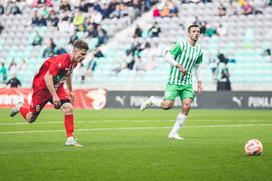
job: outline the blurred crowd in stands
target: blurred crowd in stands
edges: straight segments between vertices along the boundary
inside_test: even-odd
[[[125,56],[120,58],[113,70],[114,74],[116,74],[123,70],[149,71],[156,69],[158,62],[156,61],[158,57],[163,57],[165,52],[161,44],[157,43],[150,43],[150,40],[158,38],[163,31],[158,22],[158,18],[166,18],[179,17],[179,13],[181,4],[192,3],[211,3],[213,0],[0,0],[0,15],[16,15],[24,13],[25,7],[31,7],[31,21],[28,26],[35,27],[53,27],[59,31],[70,35],[68,44],[72,45],[74,41],[83,37],[89,39],[96,38],[97,41],[86,65],[80,65],[78,76],[82,84],[88,75],[90,77],[97,67],[97,63],[94,59],[106,56],[102,51],[101,46],[107,43],[110,38],[109,30],[103,26],[103,21],[117,21],[123,18],[127,18],[127,25],[131,25],[133,21],[147,11],[151,11],[154,21],[149,27],[142,27],[139,25],[132,25],[135,29],[130,46],[125,49]],[[262,10],[254,7],[250,0],[226,0],[219,4],[217,11],[217,17],[257,14],[262,14]],[[44,47],[42,55],[43,59],[68,52],[65,45],[57,45],[56,40],[51,38],[47,41],[37,30],[34,35],[30,44],[34,47]],[[228,62],[234,63],[237,61],[225,56],[219,49],[218,54],[215,58],[209,55],[209,64],[215,81],[220,81],[220,77],[224,79],[226,75],[230,75],[228,71],[226,71]],[[214,36],[223,37],[228,33],[227,27],[222,23],[214,27],[214,23],[202,19],[196,15],[191,23],[200,25],[202,37],[210,38]],[[8,75],[16,75],[16,71],[21,70],[26,64],[25,59],[18,66],[13,59],[8,67],[5,62],[1,61],[1,81],[5,83],[8,82]],[[269,61],[272,61],[271,56],[271,48],[265,49],[263,55],[267,57]],[[0,35],[5,27],[0,18]],[[267,0],[264,6],[272,5],[272,0]],[[181,28],[185,29],[185,25],[180,22]],[[228,72],[223,74],[220,67],[225,67],[223,72]],[[221,62],[225,66],[220,66]]]

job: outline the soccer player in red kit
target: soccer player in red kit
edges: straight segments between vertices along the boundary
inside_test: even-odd
[[[10,117],[14,117],[18,112],[24,117],[27,122],[32,123],[36,120],[39,114],[45,105],[49,102],[53,104],[56,109],[61,109],[64,113],[65,116],[64,121],[65,128],[66,130],[67,140],[65,144],[67,146],[82,146],[74,140],[74,128],[73,119],[74,121],[73,113],[73,109],[72,104],[74,100],[74,95],[72,91],[71,73],[76,66],[84,60],[87,54],[89,48],[87,43],[82,40],[78,40],[74,42],[73,49],[72,53],[68,54],[64,54],[49,58],[49,59],[44,62],[39,71],[35,76],[33,80],[33,89],[32,100],[31,104],[29,108],[23,107],[23,102],[18,102],[16,106],[11,109]],[[65,81],[69,91],[68,95],[63,86]]]

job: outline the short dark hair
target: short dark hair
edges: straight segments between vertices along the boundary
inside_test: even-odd
[[[188,27],[188,32],[190,32],[191,28],[196,27],[200,28],[200,26],[196,24],[193,24]]]
[[[74,47],[75,48],[87,50],[89,49],[88,45],[85,41],[81,40],[76,40],[73,45]]]

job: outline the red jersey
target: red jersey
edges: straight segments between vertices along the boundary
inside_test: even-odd
[[[72,62],[69,54],[64,54],[60,55],[53,57],[50,58],[45,61],[39,70],[39,71],[35,76],[33,80],[33,88],[43,89],[47,89],[44,78],[45,74],[49,71],[49,72],[53,77],[54,87],[57,88],[60,86],[62,86],[64,82],[66,79],[66,77],[70,75],[75,67],[77,66],[77,62]]]

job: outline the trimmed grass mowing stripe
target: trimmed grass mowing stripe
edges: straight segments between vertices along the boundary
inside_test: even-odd
[[[123,123],[121,122],[131,123],[135,122],[136,123],[155,122],[172,122],[175,120],[102,120],[98,121],[97,120],[93,121],[76,121],[76,124],[85,123]],[[0,122],[0,126],[6,126],[27,125],[30,123],[24,122],[14,123],[6,122],[2,122],[1,124]],[[229,122],[232,120],[192,120],[195,122],[206,122],[204,121],[213,122]],[[40,124],[48,125],[52,124],[63,124],[63,121],[43,122],[41,121],[37,123]],[[241,122],[270,122],[270,120],[238,120]]]
[[[120,127],[118,128],[98,128],[82,129],[78,129],[75,131],[106,131],[123,130],[149,130],[164,129],[168,129],[173,127]],[[259,127],[272,126],[272,124],[236,124],[232,125],[211,125],[193,126],[186,126],[183,128],[214,128],[231,127],[255,127],[253,126]],[[16,131],[0,132],[0,134],[16,134],[33,133],[45,133],[58,132],[62,132],[65,130],[34,130],[30,131]]]

